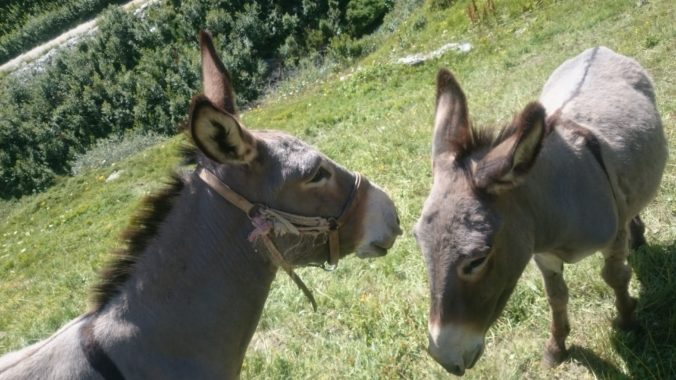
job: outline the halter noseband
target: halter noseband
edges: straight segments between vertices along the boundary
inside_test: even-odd
[[[317,308],[315,299],[307,287],[293,270],[293,266],[286,261],[269,236],[272,231],[277,236],[287,234],[299,235],[327,233],[329,246],[329,265],[333,267],[337,266],[340,256],[339,230],[354,211],[359,202],[364,189],[362,177],[359,173],[355,173],[355,182],[338,218],[308,217],[274,209],[262,204],[254,204],[225,184],[210,171],[205,168],[200,168],[198,175],[206,184],[230,203],[245,212],[255,229],[249,235],[248,239],[252,242],[260,238],[269,252],[271,261],[276,265],[283,268],[310,301],[315,312]]]

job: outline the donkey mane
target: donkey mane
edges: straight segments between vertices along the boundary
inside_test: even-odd
[[[517,122],[522,115],[518,114],[514,118],[512,122],[501,127],[493,126],[487,126],[477,127],[471,121],[469,124],[469,140],[459,153],[455,161],[457,166],[462,170],[475,195],[484,198],[491,198],[491,195],[478,185],[475,179],[475,174],[472,169],[469,158],[473,153],[483,150],[488,150],[500,144],[517,132]]]
[[[468,143],[464,147],[458,158],[458,162],[464,162],[467,157],[472,153],[482,149],[496,146],[511,136],[515,132],[516,128],[515,123],[513,122],[499,128],[488,126],[478,127],[471,123],[469,128],[470,134],[470,138]]]
[[[120,286],[127,281],[133,272],[135,265],[151,239],[156,235],[160,226],[167,216],[174,205],[174,201],[181,192],[185,183],[179,174],[174,172],[161,190],[144,198],[125,230],[119,238],[125,243],[125,247],[110,252],[107,263],[99,273],[99,279],[97,284],[93,286],[90,304],[90,309],[97,310],[102,308],[115,296],[119,293]],[[196,150],[193,145],[186,144],[180,148],[181,164],[185,165],[194,163],[196,159]]]

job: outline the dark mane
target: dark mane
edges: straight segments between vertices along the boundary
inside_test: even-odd
[[[463,158],[468,156],[472,153],[482,149],[496,146],[512,135],[515,131],[515,127],[514,123],[507,124],[499,129],[490,127],[477,127],[472,123],[470,126],[470,134],[471,138],[469,144],[463,148],[462,154]]]
[[[457,162],[464,172],[466,177],[474,190],[474,193],[483,197],[488,197],[487,193],[476,187],[469,161],[467,158],[473,153],[485,149],[487,150],[498,145],[514,134],[516,128],[513,122],[499,128],[495,127],[476,127],[472,122],[470,125],[470,142],[462,151],[456,162]]]
[[[126,247],[113,251],[106,266],[100,271],[99,283],[94,286],[91,298],[91,308],[96,311],[105,306],[107,302],[119,293],[120,286],[128,280],[138,259],[150,241],[157,233],[160,226],[172,208],[174,201],[184,187],[184,183],[178,174],[173,174],[164,189],[145,198],[137,210],[129,225],[122,235],[121,240],[125,243]]]
[[[112,252],[108,258],[107,263],[99,273],[99,282],[93,286],[90,302],[90,309],[97,310],[105,306],[109,300],[119,293],[120,286],[127,281],[133,271],[135,264],[150,240],[155,236],[160,226],[172,208],[174,200],[180,193],[185,185],[180,173],[174,172],[163,189],[145,198],[137,209],[127,228],[120,237],[125,247]],[[179,147],[179,154],[181,158],[180,165],[184,166],[194,164],[197,156],[196,148],[189,139]]]

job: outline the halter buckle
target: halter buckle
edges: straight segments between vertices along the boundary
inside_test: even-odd
[[[262,214],[261,210],[268,208],[264,205],[259,203],[255,203],[255,205],[254,203],[248,212],[246,213],[250,220]]]

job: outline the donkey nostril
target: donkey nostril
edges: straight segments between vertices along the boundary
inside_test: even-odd
[[[468,368],[472,368],[476,363],[481,356],[483,352],[483,345],[477,347],[475,351],[471,354],[470,359],[471,360],[467,361],[465,362],[470,364],[466,367]]]
[[[439,355],[438,351],[434,349],[435,345],[434,347],[430,336],[430,343],[427,348],[428,354],[448,372],[453,374],[457,376],[461,376],[464,375],[465,369],[459,365],[455,364],[450,364]]]
[[[467,363],[467,368],[471,368],[474,367],[474,366],[481,356],[481,354],[483,351],[483,349],[479,348],[470,355],[469,360],[464,361],[466,365]]]
[[[464,375],[464,369],[463,369],[458,365],[449,365],[443,367],[449,372],[457,376],[461,376]]]
[[[394,226],[394,231],[397,236],[401,235],[403,234],[403,230],[401,228],[401,224],[398,215],[395,215],[395,219],[396,223]]]

